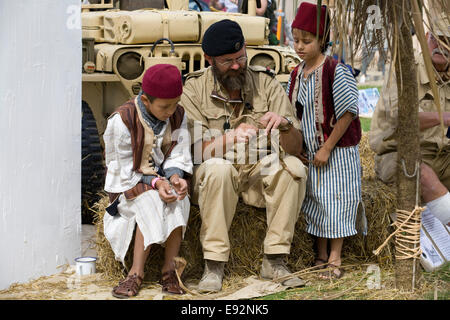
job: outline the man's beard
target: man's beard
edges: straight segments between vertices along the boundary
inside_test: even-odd
[[[228,90],[238,90],[242,89],[246,81],[246,72],[247,66],[241,67],[237,70],[230,70],[223,72],[220,71],[215,61],[213,61],[212,68],[213,68],[213,72],[217,80]]]

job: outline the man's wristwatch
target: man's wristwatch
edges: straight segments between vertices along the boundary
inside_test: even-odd
[[[282,132],[285,132],[289,130],[290,130],[290,129],[293,125],[293,121],[291,120],[287,117],[282,117],[289,123],[286,125],[281,125],[277,128]]]

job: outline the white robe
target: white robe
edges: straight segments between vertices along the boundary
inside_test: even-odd
[[[123,263],[133,235],[136,222],[143,235],[145,248],[152,244],[164,244],[173,230],[181,226],[184,234],[189,217],[190,203],[188,197],[168,204],[163,201],[156,190],[148,190],[132,200],[127,200],[122,193],[119,198],[118,213],[115,217],[105,213],[104,218],[104,233],[106,238],[110,243],[116,259]],[[133,170],[133,158],[130,133],[118,113],[108,120],[107,127],[103,137],[105,142],[105,161],[108,169],[105,181],[105,191],[113,193],[121,193],[135,186],[142,179],[142,174]],[[190,139],[186,123],[186,116],[184,116],[180,129],[172,134],[172,138],[179,141],[163,165],[163,169],[175,167],[192,174],[192,163],[190,151]],[[156,140],[156,145],[153,150],[155,164],[159,166],[162,162],[164,157],[161,148],[163,138],[168,122],[168,120],[160,134],[155,136]]]

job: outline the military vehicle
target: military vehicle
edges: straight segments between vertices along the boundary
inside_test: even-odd
[[[104,175],[102,135],[106,128],[107,117],[119,106],[137,94],[140,90],[144,71],[154,64],[167,63],[176,65],[183,75],[207,67],[201,47],[202,38],[205,31],[211,24],[223,19],[230,19],[239,23],[243,30],[247,45],[248,60],[250,65],[260,65],[270,69],[281,83],[287,83],[290,71],[301,61],[290,47],[268,46],[269,19],[255,15],[259,0],[239,0],[240,13],[219,12],[205,11],[209,8],[200,0],[89,0],[85,0],[81,7],[83,63],[82,61],[82,208],[88,208],[97,198],[96,193],[103,189]],[[84,210],[83,216],[84,223],[92,215]],[[200,11],[188,9],[195,8]]]

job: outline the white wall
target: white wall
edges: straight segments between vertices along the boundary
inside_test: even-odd
[[[81,128],[81,31],[77,23],[79,18],[73,9],[80,4],[80,0],[0,0],[0,290],[15,282],[25,282],[43,275],[49,275],[59,271],[56,267],[68,262],[73,265],[73,259],[80,254],[81,222],[80,204],[81,166]]]

